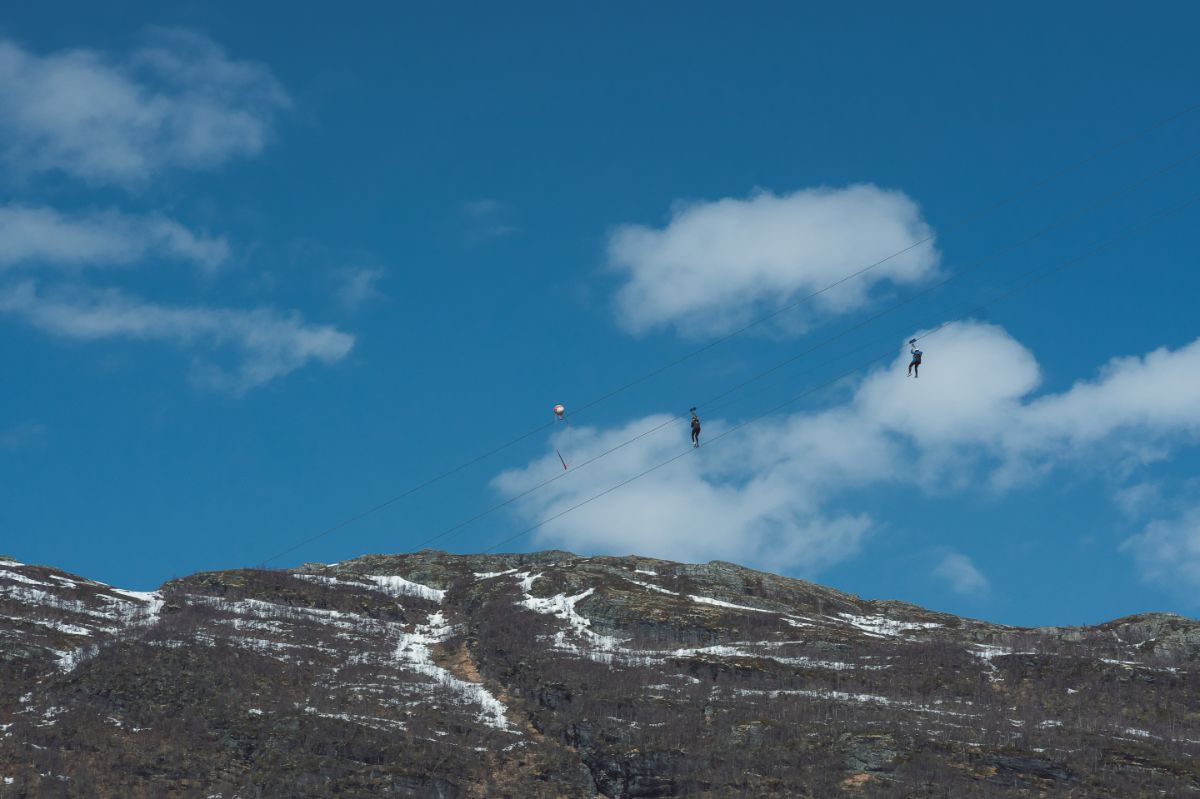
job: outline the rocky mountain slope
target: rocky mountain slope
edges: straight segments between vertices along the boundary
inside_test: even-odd
[[[120,590],[54,569],[0,559],[0,797],[437,797],[1032,796],[1119,797],[1200,795],[1200,623],[1170,615],[1142,615],[1087,628],[1018,629],[940,614],[902,603],[874,601],[721,562],[693,566],[636,557],[582,558],[563,552],[463,557],[430,551],[408,556],[374,556],[287,571],[249,570],[196,574],[145,594]]]

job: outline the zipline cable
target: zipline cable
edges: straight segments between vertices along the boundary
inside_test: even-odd
[[[1015,286],[977,307],[985,307],[994,304],[1082,261],[1116,245],[1184,210],[1200,202],[1200,194],[1157,215],[1144,223],[1128,228],[1120,235],[1100,244],[1082,254],[1032,276],[1026,281]],[[545,518],[483,550],[480,554],[487,554],[613,492],[674,462],[697,450],[689,447],[678,454],[651,467],[559,512]],[[812,387],[730,428],[706,442],[707,447],[748,426],[789,406],[813,392],[831,385],[895,353],[894,347],[890,352],[879,355],[818,386]],[[953,322],[946,321],[915,339],[921,340],[931,337]]]
[[[577,407],[570,415],[576,415],[692,359],[831,290],[863,275],[897,257],[933,240],[937,234],[933,234],[789,303],[685,354]],[[290,547],[259,562],[261,568],[299,549],[349,526],[511,447],[551,427],[553,422],[538,426],[417,484],[393,496],[317,532]],[[1186,107],[1139,130],[1014,192],[987,206],[958,219],[942,229],[941,236],[961,228],[1039,189],[1200,109],[1199,103]]]
[[[968,264],[940,282],[930,285],[853,325],[825,338],[808,348],[781,361],[726,390],[699,402],[697,407],[716,410],[729,404],[718,402],[732,394],[894,312],[968,274],[982,266],[1029,244],[1163,175],[1180,167],[1200,156],[1198,149],[1054,221],[1023,239]],[[575,464],[571,471],[559,472],[554,476],[520,493],[490,507],[418,543],[408,551],[415,552],[496,512],[540,489],[576,473],[581,469],[643,438],[688,418],[687,414],[679,413],[588,459]],[[867,347],[864,345],[823,363],[809,372],[815,371]]]
[[[1123,147],[1200,108],[1200,104],[1195,104],[1154,123],[1115,143],[1061,169],[987,206],[950,223],[938,233],[933,233],[879,260],[778,308],[684,355],[576,408],[571,415],[577,414],[691,359],[787,312],[796,309],[807,302],[867,273],[891,260],[935,239],[937,235],[946,235],[1006,206],[1011,203],[1100,158]]]

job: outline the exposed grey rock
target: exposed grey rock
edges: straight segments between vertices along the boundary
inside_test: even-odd
[[[998,756],[989,759],[990,763],[996,767],[997,773],[989,780],[996,784],[1014,787],[1025,785],[1033,781],[1044,781],[1054,783],[1074,783],[1078,779],[1074,773],[1063,764],[1042,758],[1025,756]]]
[[[855,771],[879,772],[892,770],[898,754],[893,737],[887,734],[873,735],[854,735],[848,734],[843,736],[846,753],[845,762],[846,768]]]

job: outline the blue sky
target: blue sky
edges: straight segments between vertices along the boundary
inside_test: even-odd
[[[1028,271],[1057,265],[1193,197],[1200,171],[1200,110],[1128,138],[1200,101],[1191,40],[1200,15],[1189,3],[1157,4],[1152,15],[1115,4],[1014,4],[987,12],[948,3],[827,9],[778,3],[747,9],[701,4],[448,6],[339,11],[308,4],[44,3],[0,16],[0,552],[137,589],[201,569],[246,567],[546,421],[555,402],[575,408],[926,235],[932,240],[803,306],[580,413],[569,430],[545,431],[297,551],[272,565],[401,551],[560,472],[554,448],[577,464],[907,299],[908,303],[702,412],[706,440],[805,390],[804,398],[506,546],[736,561],[862,593],[1017,624],[1082,624],[1153,609],[1196,615],[1200,568],[1197,208],[1189,207],[1003,301],[992,301]],[[438,542],[450,551],[480,551],[687,448],[686,426],[677,423],[570,474]],[[1118,142],[1122,146],[967,224],[962,218]],[[948,323],[927,340],[921,380],[903,378],[906,338]],[[1065,218],[1053,231],[991,260],[982,260]]]

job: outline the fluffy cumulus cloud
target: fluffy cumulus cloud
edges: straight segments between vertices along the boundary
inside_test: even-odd
[[[879,285],[903,286],[925,281],[937,272],[939,258],[930,228],[923,220],[918,206],[905,194],[868,185],[856,185],[841,189],[810,189],[783,195],[761,192],[746,199],[727,199],[679,206],[666,226],[660,229],[630,224],[613,231],[608,244],[609,264],[625,280],[617,295],[619,318],[624,327],[635,334],[666,325],[691,336],[726,333],[786,300],[794,300],[823,289],[851,273],[883,260],[873,269],[815,297],[804,309],[788,315],[790,323],[803,325],[812,315],[846,313],[865,306]]]
[[[926,366],[919,380],[905,377],[906,355],[862,378],[843,401],[788,416],[767,418],[716,440],[733,421],[705,419],[706,446],[691,452],[682,425],[671,425],[516,501],[520,514],[530,522],[549,518],[682,451],[685,457],[538,528],[539,541],[585,550],[630,550],[695,560],[732,557],[767,566],[814,570],[852,555],[875,529],[872,518],[847,510],[854,491],[887,484],[941,492],[989,483],[995,491],[1043,478],[1057,468],[1094,469],[1200,439],[1200,339],[1182,348],[1111,361],[1096,376],[1055,394],[1037,394],[1041,373],[1034,355],[999,327],[976,322],[956,322],[940,328],[928,342]],[[652,416],[608,432],[577,427],[555,444],[582,462],[663,421]],[[551,453],[524,468],[500,474],[495,483],[502,494],[515,496],[555,474],[556,458]],[[941,576],[966,587],[974,582],[961,561],[946,565]]]
[[[245,391],[292,372],[310,362],[333,363],[345,357],[353,347],[354,337],[332,327],[306,323],[296,314],[283,315],[268,309],[242,309],[168,306],[145,301],[114,290],[70,289],[42,292],[33,282],[27,281],[0,289],[0,312],[15,314],[39,329],[55,335],[81,340],[130,339],[167,342],[188,348],[232,349],[234,366],[227,368],[211,363],[200,366],[198,376],[207,383],[235,391]]]
[[[952,590],[962,595],[975,595],[986,592],[989,588],[989,581],[978,569],[969,557],[961,553],[951,552],[942,556],[933,570],[934,576],[948,583]]]
[[[132,215],[113,210],[66,214],[52,208],[9,205],[0,207],[0,268],[18,265],[76,267],[131,265],[153,255],[192,263],[206,269],[215,269],[229,257],[228,244],[223,238],[194,233],[178,222],[158,214]]]
[[[1081,380],[1062,393],[1036,395],[1041,373],[1034,355],[996,326],[976,323],[956,323],[939,332],[919,381],[906,379],[902,369],[879,371],[865,379],[852,403],[865,429],[907,444],[916,464],[914,474],[929,479],[952,480],[957,473],[973,479],[977,473],[958,469],[965,464],[990,464],[989,479],[997,489],[1033,480],[1065,461],[1135,465],[1161,456],[1165,445],[1195,440],[1200,430],[1200,339],[1176,350],[1160,349],[1139,357],[1117,357],[1102,367],[1095,379]]]
[[[841,560],[858,550],[870,520],[855,514],[827,518],[821,512],[817,485],[790,484],[786,469],[762,469],[750,474],[744,461],[754,444],[743,439],[734,446],[705,449],[703,457],[683,458],[560,517],[536,533],[542,541],[562,542],[581,551],[623,551],[689,560],[720,558],[750,562],[804,563],[815,568]],[[522,513],[530,520],[554,516],[587,500],[598,488],[613,485],[680,453],[680,437],[658,434],[587,465],[584,480],[569,475],[546,490],[533,492],[521,502]],[[607,431],[579,428],[561,434],[555,445],[581,463],[648,429],[662,425],[669,417],[653,416]],[[501,474],[494,483],[502,493],[513,495],[526,491],[561,469],[553,452],[523,468]],[[718,435],[721,425],[714,422],[705,428]]]
[[[1196,592],[1200,590],[1200,507],[1195,507],[1175,516],[1151,521],[1141,533],[1126,540],[1121,549],[1133,557],[1143,577],[1149,582],[1173,588],[1176,592],[1190,597],[1196,603]]]
[[[259,154],[269,138],[274,116],[289,105],[289,97],[267,68],[253,62],[233,60],[213,42],[192,32],[160,29],[152,34],[145,46],[124,58],[111,58],[92,50],[76,49],[44,54],[33,53],[10,41],[0,40],[0,151],[10,167],[26,172],[56,170],[97,183],[139,184],[167,167],[202,168],[220,164],[232,158]]]

